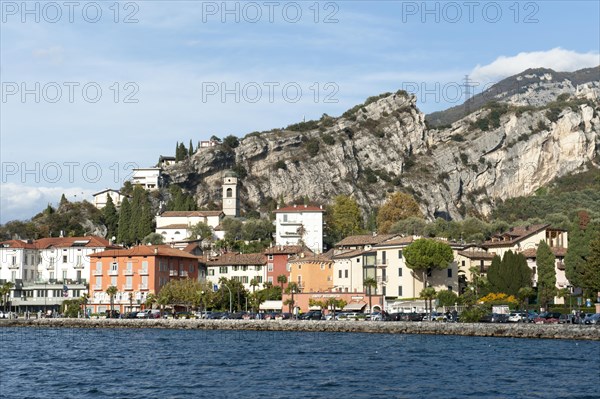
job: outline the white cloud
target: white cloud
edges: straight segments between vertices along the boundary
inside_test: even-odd
[[[62,64],[63,60],[64,50],[61,46],[51,46],[53,47],[36,49],[32,52],[34,57],[42,59],[48,59],[51,64],[57,65]]]
[[[83,189],[79,187],[48,187],[44,186],[32,187],[14,183],[0,184],[0,192],[2,193],[0,201],[0,223],[5,223],[11,220],[19,220],[28,219],[43,210],[49,204],[56,206],[60,199],[63,192],[69,201],[80,201],[84,199],[91,200],[91,196],[96,190]]]
[[[549,68],[559,72],[569,72],[581,69],[600,65],[600,52],[578,53],[574,51],[566,50],[559,47],[546,51],[522,52],[514,56],[501,56],[489,64],[483,66],[477,65],[470,74],[473,81],[478,82],[483,84],[498,81],[502,79],[519,73],[530,68]]]

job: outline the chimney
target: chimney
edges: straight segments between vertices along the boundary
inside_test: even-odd
[[[304,208],[307,208],[307,206],[308,205],[304,204]]]
[[[158,247],[155,247],[154,250],[154,254],[157,255],[158,255]]]
[[[297,204],[293,204],[295,205],[292,207],[297,208]]]
[[[58,236],[62,238],[63,236],[64,238],[64,231],[62,230],[60,230],[60,235]]]

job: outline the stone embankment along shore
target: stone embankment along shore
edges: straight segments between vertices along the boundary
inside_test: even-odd
[[[526,338],[591,340],[600,341],[600,325],[558,325],[513,324],[450,323],[420,322],[341,321],[247,320],[190,320],[158,319],[153,320],[139,319],[59,319],[28,319],[0,320],[0,328],[5,327],[69,328],[152,328],[175,329],[222,330],[278,331],[383,333],[388,334],[421,334],[454,335],[488,337],[503,337]]]

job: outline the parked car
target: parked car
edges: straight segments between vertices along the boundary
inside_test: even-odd
[[[136,317],[138,312],[136,311],[132,311],[134,312],[129,312],[125,314],[124,318],[129,319],[135,319]]]
[[[145,318],[149,319],[160,318],[160,310],[154,309],[147,309],[145,310],[137,313],[136,318]]]
[[[298,318],[302,320],[321,320],[323,317],[323,315],[321,311],[309,311],[309,312],[299,315],[299,317]]]
[[[555,324],[559,322],[559,317],[560,319],[561,314],[557,312],[544,312],[540,314],[539,314],[537,318],[534,319],[534,323],[539,324]]]
[[[574,317],[570,314],[561,314],[558,321],[559,324],[570,324],[572,321],[572,317]]]
[[[600,313],[595,313],[597,314],[592,314],[588,316],[586,316],[583,320],[583,324],[600,324]]]
[[[194,313],[185,311],[180,311],[182,312],[176,312],[174,318],[179,319],[195,319],[196,317],[196,315]]]
[[[527,314],[524,312],[511,312],[508,316],[508,321],[511,322],[523,322],[527,321]]]
[[[119,311],[117,310],[106,310],[105,315],[106,313],[106,318],[120,318],[121,316]]]
[[[489,313],[480,318],[479,322],[486,323],[507,323],[509,315],[505,314],[495,313]]]
[[[534,311],[528,311],[527,316],[527,322],[532,323],[533,323],[536,318],[538,317],[538,313]]]

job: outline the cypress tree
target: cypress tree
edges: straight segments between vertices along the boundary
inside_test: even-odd
[[[595,231],[594,237],[590,242],[589,249],[589,253],[586,266],[584,275],[587,283],[587,288],[588,287],[600,297],[600,288],[600,232]]]
[[[175,161],[178,162],[181,160],[180,155],[180,148],[178,140],[176,144],[175,157]]]
[[[128,245],[131,243],[130,235],[129,233],[130,229],[131,217],[131,211],[130,204],[128,198],[124,198],[124,200],[122,201],[119,213],[118,230],[118,234],[117,236],[118,242]]]
[[[538,294],[538,302],[542,307],[546,309],[548,304],[552,301],[555,296],[557,291],[556,286],[555,257],[547,243],[543,239],[538,246],[536,257],[536,263],[538,270],[538,280],[537,284]]]
[[[154,220],[151,203],[147,195],[145,195],[142,208],[140,224],[139,238],[140,240],[150,234],[154,231]]]
[[[192,156],[194,152],[193,144],[191,139],[190,138],[188,152],[188,156]]]
[[[527,262],[524,256],[520,254],[516,254],[511,251],[507,251],[501,260],[499,256],[494,257],[487,274],[488,280],[494,291],[516,296],[521,288],[531,286],[531,269],[527,266]]]
[[[565,264],[565,274],[571,285],[575,287],[584,287],[584,277],[583,279],[586,263],[585,256],[586,256],[589,248],[586,248],[586,236],[585,231],[581,229],[578,218],[573,222],[571,230],[569,233],[569,246],[564,260]]]
[[[141,234],[143,229],[142,214],[144,198],[146,191],[139,186],[135,186],[133,193],[133,197],[131,203],[131,222],[129,228],[129,236],[132,242],[135,243],[140,241],[146,236]]]
[[[118,231],[119,217],[115,206],[110,195],[107,198],[107,202],[106,206],[102,210],[102,214],[104,221],[104,223],[107,228],[107,236],[110,240],[110,238],[117,235]]]

